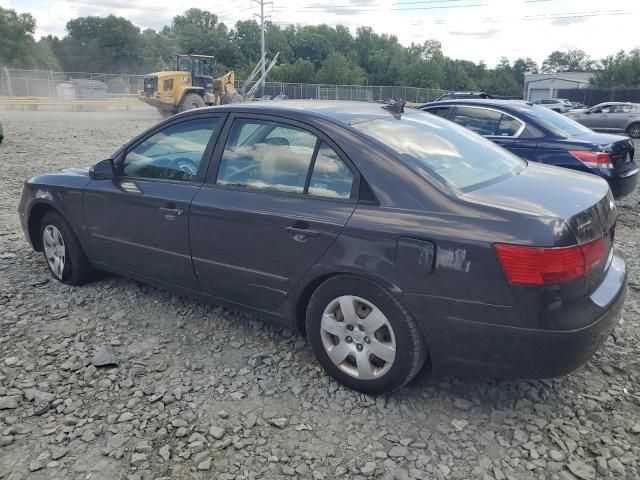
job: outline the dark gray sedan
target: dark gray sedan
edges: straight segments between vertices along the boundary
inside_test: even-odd
[[[433,370],[521,377],[545,377],[565,374],[587,360],[615,327],[627,284],[626,264],[613,244],[617,211],[606,182],[595,176],[527,162],[464,128],[424,112],[401,112],[400,106],[339,102],[263,102],[192,110],[170,118],[133,139],[112,156],[89,169],[77,168],[38,176],[26,181],[19,208],[23,228],[34,249],[41,252],[55,279],[75,286],[88,281],[100,269],[213,302],[247,308],[276,322],[305,332],[319,361],[329,374],[352,388],[371,393],[391,391],[405,385],[429,358]]]
[[[568,112],[567,116],[593,130],[605,132],[626,134],[635,139],[640,138],[640,104],[616,102],[608,102],[602,103],[591,108]]]

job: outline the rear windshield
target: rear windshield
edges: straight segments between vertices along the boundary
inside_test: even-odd
[[[536,106],[532,106],[522,109],[522,110],[533,117],[545,127],[556,134],[563,137],[569,137],[591,133],[593,133],[588,128],[565,116],[550,109]]]
[[[469,191],[483,184],[516,174],[526,167],[527,163],[493,143],[463,127],[424,112],[420,112],[390,117],[354,124],[353,127],[381,142],[393,150],[411,166],[427,176],[434,177],[441,182],[463,192]]]

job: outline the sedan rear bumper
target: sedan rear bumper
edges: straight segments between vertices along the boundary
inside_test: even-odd
[[[627,277],[626,265],[622,257],[615,253],[610,268],[603,282],[590,298],[583,300],[598,308],[591,310],[599,313],[583,327],[573,330],[539,330],[511,327],[472,320],[448,317],[438,318],[419,317],[423,327],[430,350],[433,369],[437,372],[516,378],[547,378],[565,375],[586,362],[606,340],[618,322],[626,293]],[[504,307],[495,307],[496,316],[504,314]],[[411,308],[416,307],[416,297],[410,300]],[[490,321],[486,316],[487,309],[483,308],[483,318]]]
[[[609,184],[613,194],[617,198],[627,195],[635,190],[638,179],[640,170],[636,168],[616,177],[606,178]]]

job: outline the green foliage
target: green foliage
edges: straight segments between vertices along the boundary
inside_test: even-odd
[[[36,45],[33,37],[36,27],[36,22],[34,17],[28,13],[24,13],[18,14],[15,10],[0,8],[0,65],[4,65],[27,68],[32,68],[41,66],[37,53]]]
[[[318,71],[316,79],[318,83],[342,85],[355,85],[362,84],[366,74],[364,70],[356,64],[353,60],[338,52],[332,52],[325,60]]]
[[[620,51],[614,56],[609,56],[601,61],[602,67],[600,70],[595,72],[592,82],[596,87],[603,88],[636,88],[640,87],[640,49],[635,49],[627,53]]]
[[[594,70],[595,62],[582,50],[576,49],[564,52],[560,51],[553,51],[542,64],[542,73],[576,72],[584,72]]]
[[[238,21],[231,30],[214,14],[200,8],[192,8],[173,18],[171,24],[158,31],[147,29],[142,32],[130,21],[121,17],[79,17],[68,22],[66,35],[61,39],[49,36],[35,43],[33,36],[36,26],[34,16],[0,8],[0,65],[56,70],[119,73],[144,73],[175,68],[175,54],[189,52],[213,55],[216,59],[215,74],[219,75],[231,69],[236,70],[236,78],[246,78],[260,59],[260,27],[254,20]],[[268,59],[280,52],[278,64],[271,72],[268,80],[297,83],[362,84],[377,86],[412,86],[424,88],[455,90],[483,90],[496,95],[521,96],[525,73],[538,73],[538,65],[530,58],[518,58],[512,63],[504,56],[495,68],[490,69],[482,62],[478,63],[445,57],[440,41],[432,39],[405,47],[392,35],[378,34],[370,27],[359,27],[353,35],[346,26],[338,25],[290,25],[284,28],[267,21],[265,32]],[[569,71],[595,71],[593,84],[603,88],[640,86],[640,49],[626,53],[622,51],[597,63],[581,50],[553,51],[539,69],[551,73]]]
[[[134,26],[130,21],[113,15],[106,17],[82,17],[69,21],[66,26],[68,34],[60,41],[52,41],[52,48],[66,70],[74,72],[99,72],[122,73],[140,72],[143,64],[142,52],[143,48],[143,38],[138,27]]]
[[[277,82],[302,83],[313,83],[315,79],[316,73],[314,64],[307,60],[303,59],[298,59],[292,63],[283,63],[274,67],[270,74],[269,80]]]

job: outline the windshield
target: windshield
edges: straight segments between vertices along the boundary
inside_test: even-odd
[[[456,124],[427,113],[421,112],[385,118],[354,124],[354,128],[381,142],[393,150],[408,164],[424,175],[433,178],[451,187],[464,192],[469,191],[483,184],[516,174],[526,167],[525,162],[492,142]]]
[[[558,135],[564,137],[570,137],[592,133],[591,130],[562,114],[558,113],[546,108],[533,106],[521,110],[532,116],[546,128]]]

